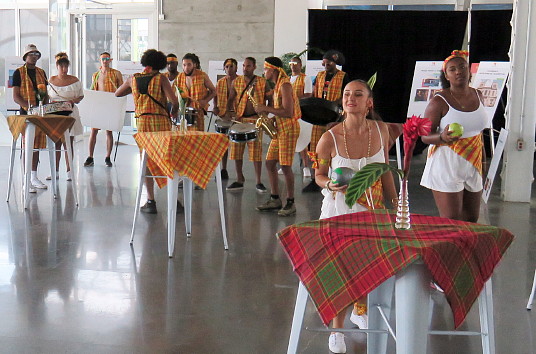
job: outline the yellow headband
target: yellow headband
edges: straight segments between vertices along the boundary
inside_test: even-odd
[[[276,66],[270,63],[265,61],[264,64],[264,68],[268,68],[278,70],[282,76],[287,77],[289,77],[288,76],[284,70],[283,68]]]
[[[178,58],[174,57],[167,57],[167,61],[168,63],[171,62],[178,62]]]
[[[446,66],[448,62],[454,58],[458,57],[462,58],[467,61],[468,57],[469,57],[469,53],[468,51],[460,50],[456,50],[452,51],[451,55],[445,59],[442,68],[443,72],[445,72]]]

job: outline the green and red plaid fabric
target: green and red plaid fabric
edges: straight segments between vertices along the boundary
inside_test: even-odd
[[[292,263],[295,272],[307,289],[324,324],[328,325],[335,315],[361,297],[369,293],[386,280],[416,260],[421,258],[431,273],[433,279],[444,291],[453,312],[455,328],[460,326],[483,287],[514,238],[509,231],[497,227],[415,214],[411,215],[411,230],[399,230],[394,228],[396,213],[386,210],[375,210],[350,214],[288,226],[277,235]]]
[[[63,137],[64,133],[72,127],[75,121],[75,118],[69,116],[55,115],[50,114],[42,117],[33,115],[11,115],[7,117],[8,125],[14,139],[17,139],[20,134],[24,133],[27,121],[31,122],[39,128],[49,137],[55,142],[57,142]]]
[[[148,166],[153,176],[167,176],[172,178],[175,170],[179,172],[179,175],[188,177],[198,186],[205,188],[229,145],[229,138],[223,134],[199,132],[194,131],[183,133],[176,131],[164,131],[160,132],[140,132],[134,135],[134,137],[140,149],[145,149],[149,158]],[[167,179],[156,179],[160,189],[167,184]]]

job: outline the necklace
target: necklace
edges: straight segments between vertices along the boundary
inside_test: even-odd
[[[366,124],[368,129],[368,145],[366,158],[370,157],[371,143],[371,128],[369,122],[365,119]],[[346,132],[345,122],[344,120],[342,124],[343,128],[343,138],[345,150],[348,159],[350,159],[350,155],[349,155],[347,143]]]
[[[465,106],[461,104],[457,98],[455,96],[450,88],[449,87],[449,91],[451,95],[455,100],[459,106],[463,109],[465,109]]]

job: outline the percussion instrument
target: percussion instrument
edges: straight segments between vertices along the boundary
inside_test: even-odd
[[[228,134],[229,130],[234,123],[232,121],[228,121],[221,119],[216,119],[215,122],[215,131],[222,134]]]
[[[72,112],[73,108],[73,105],[69,102],[54,102],[56,103],[51,103],[42,105],[44,112],[43,114],[49,114],[57,112]],[[31,115],[39,115],[39,108],[37,105],[36,107],[32,107],[28,109],[28,114]]]
[[[239,143],[244,143],[256,140],[258,132],[255,126],[255,124],[251,123],[241,123],[233,125],[229,130],[229,138],[232,142]]]
[[[338,104],[336,102],[314,97],[307,97],[299,100],[302,115],[301,119],[306,122],[310,123],[314,125],[319,125],[324,126],[330,123],[335,122],[340,118],[340,112]]]
[[[344,167],[338,167],[332,171],[332,180],[331,178],[332,183],[337,183],[339,187],[341,187],[349,184],[350,180],[352,179],[356,172],[350,168]]]
[[[186,119],[188,127],[189,126],[197,125],[196,124],[196,122],[198,113],[197,109],[196,109],[192,107],[185,107],[184,118]]]

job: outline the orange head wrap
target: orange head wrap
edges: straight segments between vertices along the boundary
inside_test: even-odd
[[[288,76],[284,70],[283,68],[277,66],[270,63],[266,61],[264,63],[264,68],[268,68],[277,70],[279,71],[281,76],[285,77],[289,77]]]
[[[451,55],[444,60],[442,68],[443,72],[445,72],[446,66],[448,62],[454,58],[458,57],[462,58],[467,61],[468,61],[469,53],[468,51],[462,50],[455,50],[453,51],[452,51]]]

